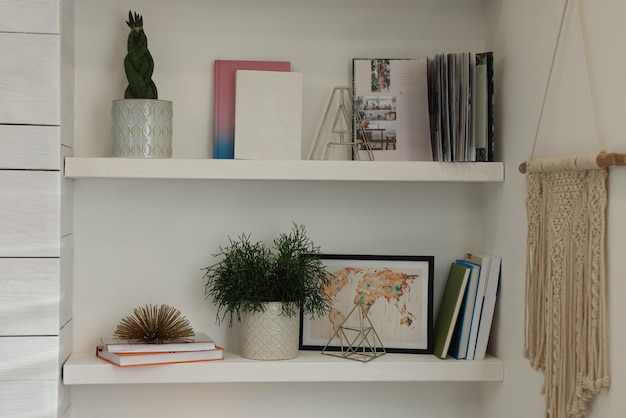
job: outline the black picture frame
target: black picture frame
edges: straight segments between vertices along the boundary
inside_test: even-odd
[[[332,309],[329,314],[319,318],[301,315],[300,322],[300,349],[337,351],[341,349],[341,341],[337,338],[331,339],[337,328],[354,307],[357,297],[367,310],[368,316],[387,353],[429,354],[433,353],[433,300],[434,256],[357,255],[339,254],[320,254],[320,259],[324,264],[328,273],[333,275],[332,284],[325,291],[331,299]]]

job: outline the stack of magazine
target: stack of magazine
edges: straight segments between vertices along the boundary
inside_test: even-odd
[[[121,367],[130,366],[207,361],[223,359],[223,348],[219,346],[205,333],[196,333],[194,336],[180,340],[161,343],[151,343],[144,340],[133,340],[121,339],[113,336],[101,338],[101,344],[97,346],[96,356],[108,362]]]
[[[494,161],[494,66],[493,51],[482,53],[456,53],[438,54],[432,58],[428,58],[428,91],[431,141],[434,161],[450,162],[457,161],[476,161],[489,162]]]
[[[360,160],[368,159],[368,147],[376,160],[398,160],[455,162],[470,161],[489,162],[494,160],[494,52],[466,53],[443,53],[427,58],[353,58],[353,71],[354,108],[353,117],[353,138],[357,145]]]

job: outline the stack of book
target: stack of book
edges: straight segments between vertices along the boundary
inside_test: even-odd
[[[130,366],[207,361],[223,359],[223,348],[219,346],[207,335],[203,333],[196,333],[195,336],[179,341],[155,344],[146,342],[142,340],[131,340],[121,339],[111,336],[101,338],[101,345],[97,345],[96,356],[108,362],[121,367]]]
[[[456,359],[481,360],[485,358],[495,307],[501,273],[501,257],[492,255],[472,253],[466,253],[465,258],[454,261],[451,265],[441,301],[434,329],[434,354],[441,358],[445,358],[449,355]]]

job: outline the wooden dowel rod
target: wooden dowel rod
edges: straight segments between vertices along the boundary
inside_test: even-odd
[[[626,154],[612,153],[599,153],[596,158],[596,162],[599,168],[607,168],[613,166],[626,166]],[[520,173],[525,174],[527,166],[527,162],[520,163],[519,169]]]
[[[600,153],[596,159],[598,166],[604,168],[612,166],[626,166],[626,154],[610,153]]]
[[[527,162],[525,161],[519,165],[519,169],[520,173],[525,174],[526,174]]]

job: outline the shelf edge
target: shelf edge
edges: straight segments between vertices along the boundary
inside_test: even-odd
[[[504,168],[501,162],[486,163],[468,162],[449,163],[414,161],[334,161],[304,160],[300,161],[282,160],[273,161],[259,160],[174,159],[90,158],[66,157],[64,177],[76,179],[185,179],[230,180],[353,181],[438,182],[504,182]]]
[[[277,362],[257,361],[244,359],[235,354],[225,352],[225,360],[195,363],[129,367],[117,367],[97,358],[94,353],[73,353],[63,367],[63,380],[65,385],[178,383],[261,383],[284,382],[422,382],[501,381],[505,378],[503,362],[493,357],[478,361],[459,361],[452,359],[442,360],[430,355],[387,354],[380,358],[367,363],[325,356],[317,352],[302,352],[297,359]]]

